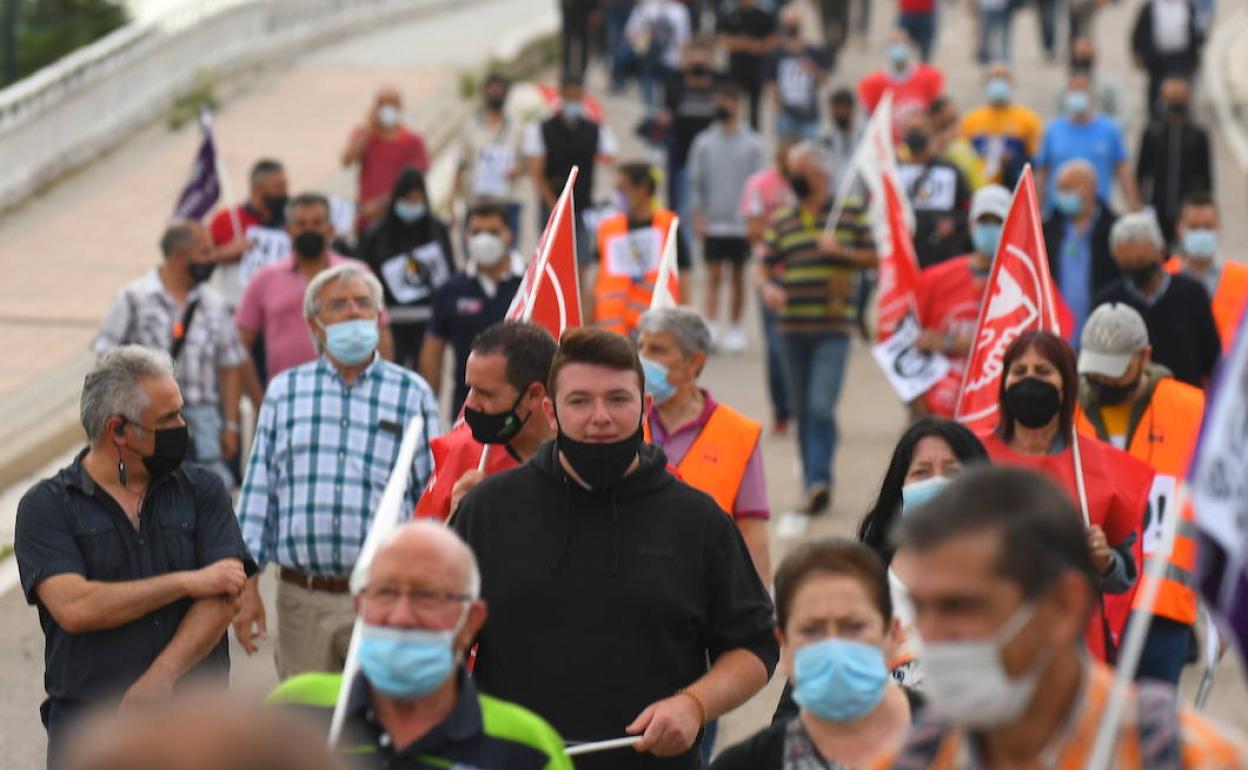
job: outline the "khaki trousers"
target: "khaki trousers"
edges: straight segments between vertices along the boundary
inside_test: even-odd
[[[344,667],[355,616],[352,598],[349,593],[338,594],[312,590],[279,580],[277,587],[277,607],[278,633],[275,655],[276,668],[281,681],[304,672],[340,672]]]

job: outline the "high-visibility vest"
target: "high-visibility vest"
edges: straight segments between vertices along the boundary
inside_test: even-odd
[[[732,515],[735,503],[749,461],[758,444],[762,429],[761,425],[722,403],[718,403],[690,447],[676,467],[681,479],[691,486],[710,495],[726,514]],[[653,442],[648,419],[643,424],[644,439],[648,443]]]
[[[627,214],[618,214],[600,222],[597,237],[600,264],[595,287],[594,320],[596,324],[626,336],[635,328],[640,316],[649,310],[670,225],[676,215],[670,210],[658,208],[649,227],[629,232]],[[640,245],[634,239],[646,239]]]
[[[1233,341],[1241,319],[1248,308],[1248,264],[1229,262],[1223,262],[1221,276],[1215,293],[1211,301],[1211,309],[1222,345],[1224,355],[1228,352]],[[1182,271],[1182,260],[1176,256],[1170,258],[1164,265],[1166,270],[1174,275]]]
[[[1158,381],[1150,399],[1137,420],[1126,450],[1132,456],[1150,465],[1156,472],[1149,498],[1148,519],[1144,527],[1143,548],[1145,559],[1161,542],[1166,514],[1170,513],[1177,484],[1186,474],[1198,437],[1204,409],[1204,393],[1199,389],[1168,376]],[[1192,507],[1189,503],[1180,510],[1174,546],[1153,614],[1186,624],[1194,624],[1197,618],[1197,531]],[[1075,416],[1079,433],[1108,440],[1080,408]],[[1144,591],[1141,583],[1136,602]]]

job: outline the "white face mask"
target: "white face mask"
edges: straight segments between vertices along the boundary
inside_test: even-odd
[[[393,105],[386,104],[379,107],[377,114],[378,121],[383,127],[390,128],[398,125],[400,121],[401,115],[399,108]]]
[[[498,264],[506,255],[506,248],[501,238],[494,233],[482,231],[472,235],[466,243],[467,254],[472,263],[483,268],[490,268]]]
[[[920,655],[926,677],[925,684],[931,697],[930,707],[936,715],[944,717],[959,725],[974,729],[984,729],[1011,723],[1019,718],[1030,703],[1044,669],[1052,655],[1053,648],[1049,646],[1028,672],[1017,678],[1012,678],[1006,673],[1001,658],[1001,649],[1010,642],[1034,615],[1035,605],[1025,602],[997,632],[987,639],[922,643]]]

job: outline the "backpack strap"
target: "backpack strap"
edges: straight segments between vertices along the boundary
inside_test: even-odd
[[[1137,687],[1136,703],[1141,764],[1142,770],[1182,770],[1182,737],[1179,716],[1179,707],[1174,689],[1160,683],[1142,682]]]
[[[934,719],[920,717],[919,721],[912,726],[903,746],[893,763],[891,770],[928,770],[932,768],[950,732],[950,725]]]

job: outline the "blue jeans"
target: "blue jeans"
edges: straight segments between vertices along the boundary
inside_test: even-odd
[[[1188,626],[1166,618],[1154,616],[1148,630],[1136,675],[1137,681],[1143,679],[1154,679],[1177,687],[1182,669],[1186,662],[1190,637],[1190,630]]]
[[[980,13],[977,58],[980,64],[986,64],[997,61],[1008,63],[1011,59],[1011,18],[1012,12],[1008,6],[1003,9],[990,11],[981,9]]]
[[[612,80],[613,86],[617,91],[622,88],[628,73],[635,71],[637,75],[643,103],[651,110],[659,106],[659,97],[655,87],[666,88],[671,79],[676,76],[663,62],[661,56],[657,51],[638,54],[629,42],[623,41],[616,48],[613,55]]]
[[[798,442],[802,461],[805,490],[809,490],[817,484],[833,485],[833,463],[838,441],[838,433],[835,415],[843,383],[850,346],[850,335],[841,331],[825,334],[784,334],[784,345],[789,364],[793,413],[798,427]]]
[[[789,394],[791,390],[787,359],[784,352],[784,337],[778,330],[777,321],[779,316],[763,304],[760,294],[759,302],[762,330],[766,348],[767,370],[767,382],[772,408],[773,422],[786,421],[790,418]]]
[[[221,455],[220,433],[224,427],[219,405],[215,404],[184,404],[182,414],[190,432],[191,448],[189,460],[214,472],[221,478],[227,489],[233,489],[235,480],[223,461]]]
[[[776,135],[778,139],[792,138],[797,141],[814,140],[819,130],[819,123],[818,118],[804,119],[796,118],[782,109],[776,113],[775,121]]]
[[[918,50],[923,63],[930,61],[931,53],[934,44],[936,32],[936,10],[929,13],[899,13],[898,26],[905,30],[911,38]]]
[[[624,35],[624,30],[633,9],[631,3],[616,2],[604,4],[603,13],[606,51],[608,57],[613,61],[615,56],[621,45],[627,45]],[[612,89],[617,91],[623,89],[624,81],[622,77],[617,80],[614,66],[612,68]]]

